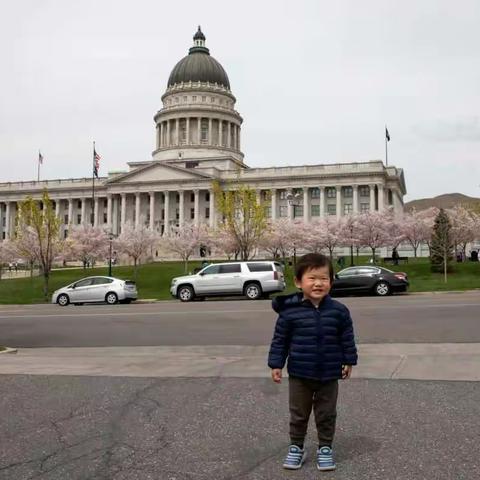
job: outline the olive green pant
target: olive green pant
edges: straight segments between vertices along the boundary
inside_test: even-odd
[[[338,392],[338,380],[333,380],[324,382],[296,377],[289,376],[289,383],[290,436],[291,444],[303,445],[307,431],[310,414],[313,408],[318,437],[319,446],[327,446],[331,447],[334,437],[337,413],[336,409]]]

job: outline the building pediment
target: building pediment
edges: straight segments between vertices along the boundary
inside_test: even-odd
[[[166,164],[162,162],[152,162],[147,165],[135,169],[131,171],[113,178],[106,183],[112,185],[136,183],[151,182],[197,180],[195,181],[213,178],[210,175],[187,168]]]

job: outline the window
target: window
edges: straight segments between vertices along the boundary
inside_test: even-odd
[[[339,272],[338,275],[340,278],[352,276],[356,275],[358,270],[357,268],[348,268]]]
[[[369,186],[360,186],[359,189],[359,195],[365,197],[369,196],[370,194],[370,190]]]
[[[195,102],[196,102],[197,98],[196,96],[192,96],[192,101]]]
[[[211,97],[211,103],[214,103],[215,101],[215,97]]]
[[[179,103],[179,98],[177,97],[175,97],[175,102],[178,103]]]
[[[312,217],[316,216],[320,216],[320,205],[311,205],[311,215]]]
[[[81,214],[78,214],[77,217],[77,224],[81,224],[82,218]]]
[[[279,217],[287,217],[288,215],[288,207],[286,206],[280,206],[279,209]]]
[[[165,220],[165,210],[166,209],[162,208],[161,213],[161,220]]]
[[[351,204],[344,204],[344,215],[347,215],[353,213],[353,205]]]
[[[113,281],[112,279],[103,277],[96,277],[92,279],[92,285],[103,285],[112,283]]]
[[[271,214],[272,211],[270,206],[266,206],[265,208],[264,206],[264,213],[266,218],[271,218],[272,215]]]
[[[187,103],[187,96],[184,96],[183,99],[183,103]]]
[[[368,275],[377,274],[381,273],[379,269],[371,267],[360,267],[362,268],[358,268],[356,272],[357,275]]]
[[[68,230],[66,230],[68,229],[64,230],[64,235],[63,237],[65,240],[68,236]]]
[[[369,203],[361,203],[360,206],[360,211],[361,213],[365,213],[369,212],[370,208],[370,207]]]
[[[107,223],[107,214],[106,211],[103,215],[103,223]]]
[[[286,190],[281,190],[280,193],[280,199],[283,200],[287,199],[288,191]]]
[[[180,196],[177,192],[176,197],[176,201],[178,204],[180,200]]]
[[[334,187],[328,187],[326,190],[326,194],[327,198],[336,198],[336,188]]]
[[[312,199],[316,198],[320,198],[320,189],[318,188],[312,188],[311,191],[311,197]]]
[[[68,216],[69,215],[65,215],[64,218],[64,223],[67,224],[68,224],[69,221]]]
[[[108,208],[108,199],[105,199],[104,202],[104,208]]]
[[[76,288],[89,286],[91,285],[93,280],[92,278],[88,278],[80,281],[74,284],[75,289]]]
[[[201,122],[201,142],[202,144],[206,144],[208,140],[208,126],[209,124],[208,119],[202,119]]]
[[[206,102],[206,96],[202,96],[202,102]]]
[[[219,273],[219,265],[211,265],[207,267],[202,271],[202,274],[206,275],[217,274]]]
[[[205,209],[205,218],[208,219],[210,218],[210,209],[211,208],[207,207]]]
[[[193,203],[194,203],[195,197],[194,193],[191,193],[190,196],[190,202]]]
[[[195,208],[191,208],[190,211],[190,219],[192,219],[192,221],[195,217]]]
[[[77,205],[78,208],[80,209],[82,206],[82,201],[80,200],[78,200]]]
[[[179,220],[179,210],[177,207],[176,212],[176,220]]]
[[[273,271],[273,269],[272,264],[266,263],[247,263],[247,266],[250,272],[256,272]]]
[[[220,265],[220,269],[219,273],[224,274],[237,273],[241,273],[241,266],[238,262],[237,264],[228,264]]]
[[[210,192],[207,191],[205,195],[205,199],[207,202],[210,201]]]
[[[303,210],[303,205],[294,205],[294,218],[296,218],[303,217],[303,213],[304,209]]]
[[[349,186],[345,186],[347,187],[343,187],[343,193],[345,198],[352,198],[353,196],[353,187]]]
[[[327,205],[327,214],[330,215],[336,215],[336,205],[334,204],[332,205]]]

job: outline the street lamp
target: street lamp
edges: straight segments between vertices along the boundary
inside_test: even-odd
[[[293,206],[293,208],[301,204],[301,196],[299,192],[296,192],[294,195],[292,192],[288,192],[286,196],[287,201],[289,206]],[[293,251],[293,263],[295,267],[296,265],[296,249],[294,246]],[[295,208],[293,212],[292,219],[296,218],[295,217]]]
[[[113,233],[111,231],[109,234],[109,271],[108,276],[111,277],[112,275],[112,244],[113,240],[115,237]]]

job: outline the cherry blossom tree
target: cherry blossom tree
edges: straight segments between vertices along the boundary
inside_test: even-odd
[[[411,246],[414,252],[414,257],[417,257],[417,251],[419,246],[423,243],[429,242],[433,225],[431,218],[434,218],[433,213],[428,210],[419,211],[413,210],[410,212],[404,214],[401,224],[401,228],[404,238]]]
[[[355,264],[354,263],[353,258],[353,250],[355,249],[357,253],[357,261],[358,259],[358,253],[360,246],[360,239],[358,233],[359,218],[358,214],[351,214],[343,218],[343,228],[341,233],[340,244],[341,246],[350,248],[351,265]]]
[[[290,233],[295,224],[289,220],[282,218],[268,224],[264,231],[259,243],[259,247],[273,255],[274,258],[281,257],[286,265],[286,260],[293,252],[292,234]]]
[[[93,267],[95,262],[99,259],[107,257],[109,245],[109,237],[105,230],[99,227],[94,227],[91,225],[81,225],[73,228],[67,240],[66,256],[79,260],[83,262],[84,268],[88,263]]]
[[[208,230],[207,235],[206,243],[211,247],[214,252],[226,256],[229,260],[233,257],[237,258],[239,252],[238,245],[236,239],[229,230],[225,228],[219,227],[220,228],[212,229]]]
[[[385,211],[385,226],[387,233],[386,245],[393,249],[397,249],[401,243],[405,241],[406,239],[404,228],[404,222],[403,218],[395,216],[393,209]]]
[[[115,247],[118,252],[127,256],[134,260],[134,276],[136,281],[137,275],[138,265],[142,257],[146,257],[159,242],[159,237],[157,232],[142,225],[136,227],[128,221],[122,229],[121,233],[114,242]]]
[[[373,261],[374,263],[376,260],[376,252],[378,248],[386,246],[389,240],[388,226],[389,218],[389,212],[382,212],[374,211],[365,213],[359,215],[358,220],[358,237],[360,245],[371,248]]]
[[[440,211],[437,207],[431,207],[420,212],[419,213],[423,221],[424,226],[425,230],[425,242],[429,249],[430,257],[431,255],[431,246],[433,231],[436,219]]]
[[[161,239],[160,243],[165,249],[178,255],[183,260],[185,273],[187,272],[189,259],[200,246],[209,244],[209,237],[207,228],[203,225],[197,225],[190,223],[186,223],[182,226],[178,227],[174,227]]]
[[[319,237],[324,247],[329,253],[330,260],[333,261],[333,253],[336,247],[342,245],[344,241],[345,217],[338,218],[335,216],[328,216],[321,219],[313,225],[315,228],[311,230],[311,234]]]
[[[17,233],[11,244],[11,248],[14,253],[14,256],[23,260],[29,265],[30,271],[30,275],[32,278],[35,262],[38,262],[39,256],[39,246],[35,232],[33,228],[27,225],[23,225],[21,232],[17,227]]]
[[[479,233],[477,229],[478,228],[479,216],[472,211],[462,206],[455,206],[454,208],[447,210],[447,212],[451,226],[451,233],[456,252],[459,245],[464,255],[466,255],[466,250],[467,244],[475,241]]]
[[[0,241],[0,281],[2,277],[2,268],[5,263],[7,263],[11,262],[14,257],[15,259],[15,252],[14,248],[12,244],[9,240],[3,240],[5,241]]]

